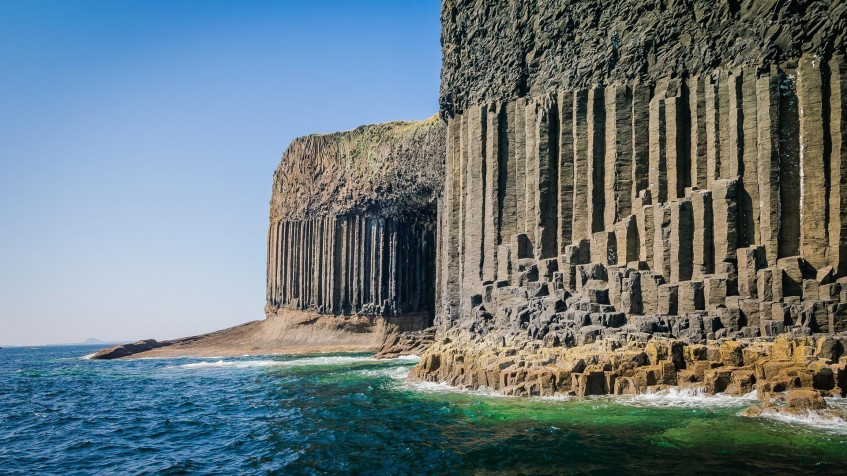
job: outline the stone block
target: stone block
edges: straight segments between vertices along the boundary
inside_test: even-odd
[[[658,298],[657,311],[659,314],[674,315],[678,315],[678,296],[679,288],[678,284],[662,284],[658,286],[658,292],[657,294]]]
[[[654,229],[653,252],[653,268],[654,272],[663,275],[666,279],[670,279],[671,264],[670,249],[670,243],[671,231],[670,227],[671,217],[671,209],[667,204],[661,205],[658,204],[653,206]]]
[[[737,250],[738,290],[740,296],[756,298],[758,295],[758,290],[756,284],[757,274],[759,270],[767,266],[764,246],[753,246],[755,247],[742,248]]]
[[[609,293],[608,284],[606,281],[594,280],[589,280],[583,287],[583,295],[590,303],[601,304],[610,304],[609,299]]]
[[[804,301],[797,320],[794,325],[799,325],[804,328],[807,328],[813,332],[829,332],[829,311],[826,303],[818,300],[812,301]]]
[[[618,263],[617,244],[616,238],[614,232],[602,231],[593,233],[591,243],[591,261],[595,263],[601,263],[605,265],[614,265]]]
[[[583,291],[583,287],[589,280],[597,280],[604,281],[608,280],[606,267],[598,263],[593,263],[589,264],[576,266],[576,292],[581,294]]]
[[[730,261],[716,263],[714,274],[726,277],[727,279],[727,295],[738,295],[738,277],[737,268],[734,262]]]
[[[692,278],[697,280],[702,279],[703,275],[714,273],[714,255],[712,226],[713,222],[712,201],[712,192],[708,190],[695,190],[690,193],[694,219],[693,262]]]
[[[627,322],[626,315],[622,312],[617,312],[615,313],[607,313],[603,314],[602,323],[603,326],[611,328],[618,328],[624,326]]]
[[[842,290],[842,285],[839,283],[830,283],[830,284],[819,285],[819,299],[823,301],[832,302],[838,301]]]
[[[819,285],[817,280],[813,279],[804,279],[802,283],[802,296],[804,300],[817,300],[819,296]]]
[[[547,281],[551,281],[554,272],[558,271],[558,259],[554,258],[539,260],[538,265],[539,275],[540,279]]]
[[[533,247],[530,239],[528,235],[523,233],[516,234],[511,237],[511,246],[514,259],[519,260],[533,257]]]
[[[742,315],[739,309],[728,308],[724,307],[720,307],[716,309],[717,317],[720,319],[722,327],[726,329],[730,332],[738,332],[745,324],[742,319]]]
[[[767,319],[768,320],[760,320],[760,328],[761,336],[766,337],[772,337],[776,336],[785,332],[785,324],[784,322]]]
[[[721,276],[709,275],[704,278],[703,283],[704,301],[706,307],[724,305],[727,298],[727,278]]]
[[[683,281],[678,284],[678,313],[682,314],[706,309],[704,295],[704,283],[700,281]]]
[[[692,279],[693,261],[694,219],[691,200],[682,200],[669,203],[671,210],[670,261],[670,282],[677,282],[686,281]]]
[[[616,308],[619,309],[622,290],[622,279],[624,278],[625,268],[618,266],[609,266],[607,269],[610,304]]]
[[[658,313],[659,293],[659,286],[666,283],[661,275],[654,274],[650,271],[642,271],[640,280],[642,307],[642,313],[648,315]]]
[[[770,268],[766,268],[758,271],[756,280],[757,288],[757,298],[763,301],[774,301],[773,286],[773,282],[774,270]]]
[[[738,197],[739,181],[737,177],[728,179],[714,180],[711,186],[713,192],[712,201],[714,220],[713,230],[715,255],[715,264],[736,259],[738,211]],[[716,273],[720,272],[716,268]]]
[[[513,269],[513,262],[512,249],[510,244],[502,244],[498,246],[498,265],[497,276],[498,280],[511,280]]]
[[[574,265],[567,264],[565,265],[560,265],[560,272],[562,276],[562,284],[563,288],[571,292],[575,292],[577,287],[576,270],[577,267]]]
[[[631,261],[635,261],[639,260],[640,250],[639,236],[635,214],[625,217],[619,222],[615,224],[615,229],[617,257],[616,264],[625,265]]]
[[[836,333],[847,332],[847,303],[841,303],[830,306],[828,314],[829,325],[828,326],[829,332],[834,334]]]
[[[590,241],[587,239],[582,239],[574,243],[566,246],[562,259],[563,262],[567,262],[573,265],[583,264],[587,264],[591,262],[590,247]]]
[[[834,269],[830,266],[826,266],[826,267],[819,269],[816,274],[816,281],[821,285],[826,285],[836,282]]]
[[[740,311],[745,324],[745,325],[758,327],[760,320],[760,310],[761,304],[759,301],[752,299],[742,299],[738,301]]]
[[[780,322],[786,325],[792,325],[793,321],[791,318],[790,310],[790,306],[785,303],[774,302],[771,306],[771,318],[773,321]]]
[[[803,279],[816,279],[816,272],[802,257],[796,256],[783,258],[777,260],[777,269],[782,270],[782,291],[784,296],[802,296]]]

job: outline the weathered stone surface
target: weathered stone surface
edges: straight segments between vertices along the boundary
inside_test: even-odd
[[[788,408],[805,411],[826,409],[822,395],[844,395],[843,364],[836,363],[844,351],[831,338],[781,337],[769,342],[731,341],[691,344],[672,339],[655,338],[647,342],[602,338],[603,326],[589,325],[581,330],[579,341],[575,346],[534,346],[524,337],[510,339],[507,343],[491,336],[479,336],[464,331],[451,333],[448,338],[438,341],[424,353],[420,364],[412,370],[409,378],[448,383],[458,387],[474,389],[482,387],[507,395],[529,396],[629,394],[645,393],[674,385],[702,387],[707,393],[725,393],[741,396],[756,390],[759,398],[769,405],[772,399],[781,397],[775,392],[784,392]]]
[[[470,105],[532,95],[537,96],[558,87],[570,90],[602,83],[643,81],[653,82],[669,76],[682,77],[707,73],[716,65],[739,66],[752,60],[775,62],[798,57],[804,52],[847,50],[847,35],[844,31],[845,13],[838,0],[804,0],[788,6],[771,0],[752,2],[715,2],[704,0],[662,4],[661,8],[639,0],[627,0],[611,3],[598,0],[584,0],[563,4],[553,1],[514,3],[501,0],[483,3],[461,0],[442,2],[442,45],[443,61],[440,100],[442,115],[449,116],[461,113]]]

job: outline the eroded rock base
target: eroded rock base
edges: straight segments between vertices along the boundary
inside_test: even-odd
[[[673,387],[704,389],[709,394],[721,393],[740,396],[756,391],[759,399],[768,404],[784,398],[787,391],[789,407],[819,410],[827,406],[821,396],[847,396],[847,334],[798,336],[784,334],[772,339],[766,338],[714,341],[698,344],[687,343],[676,339],[656,338],[646,341],[609,338],[570,348],[520,337],[481,336],[455,330],[443,336],[423,355],[420,363],[411,372],[409,379],[437,382],[468,389],[487,389],[510,396],[571,396],[644,394]]]

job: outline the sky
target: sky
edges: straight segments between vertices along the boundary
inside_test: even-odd
[[[0,0],[0,345],[38,345],[79,342],[89,338],[111,341],[173,338],[212,331],[264,317],[266,241],[272,174],[289,142],[299,136],[354,128],[359,125],[402,119],[423,119],[437,113],[440,64],[439,0],[276,1],[152,0]]]

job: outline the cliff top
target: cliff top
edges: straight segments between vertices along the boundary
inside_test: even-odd
[[[444,125],[437,115],[423,121],[400,121],[358,127],[352,130],[327,134],[313,134],[293,140],[284,154],[274,175],[270,217],[271,221],[283,219],[295,220],[317,216],[340,215],[354,212],[379,216],[412,216],[422,213],[434,213],[433,205],[442,186],[446,134]]]

